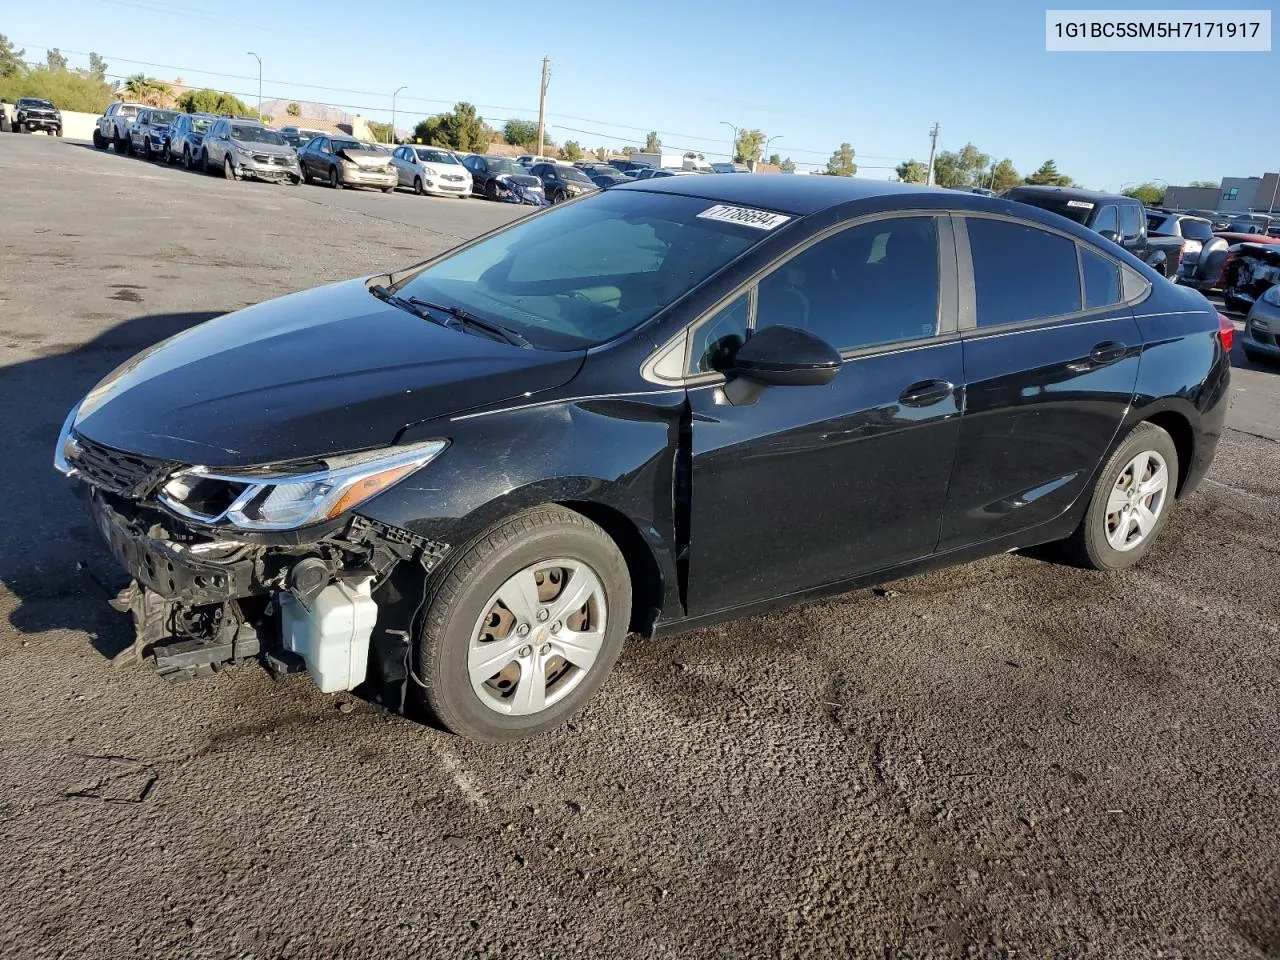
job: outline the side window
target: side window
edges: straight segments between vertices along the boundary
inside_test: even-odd
[[[1122,298],[1120,272],[1118,264],[1081,244],[1079,248],[1083,276],[1086,308],[1102,307],[1120,302]]]
[[[759,281],[756,329],[783,324],[807,330],[842,351],[929,337],[936,333],[939,283],[937,234],[934,217],[905,217],[876,220],[840,231],[795,256]]]
[[[1130,204],[1120,207],[1121,232],[1122,240],[1129,241],[1137,239],[1141,234],[1141,212],[1142,208],[1135,204]]]
[[[690,373],[695,374],[726,370],[734,353],[747,337],[747,326],[749,319],[749,296],[744,293],[699,326],[691,333]]]
[[[970,244],[976,302],[977,326],[981,328],[1010,323],[1055,317],[1081,310],[1080,280],[1074,241],[1035,227],[1003,220],[969,217],[965,219]]]
[[[1104,231],[1109,231],[1118,235],[1119,233],[1119,221],[1117,209],[1114,205],[1107,205],[1100,210],[1094,223],[1092,229],[1096,232],[1100,233]]]

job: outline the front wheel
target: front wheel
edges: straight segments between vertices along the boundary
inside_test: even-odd
[[[488,200],[493,201],[499,201],[499,194],[496,182],[491,180],[485,185],[485,195]]]
[[[328,179],[329,187],[332,189],[341,189],[342,185],[339,173],[336,167],[331,167],[329,173]]]
[[[16,120],[14,120],[11,125],[12,132],[17,133],[22,133],[22,123]]]
[[[395,187],[381,187],[383,193],[386,194],[392,193]]]
[[[1168,521],[1179,479],[1179,464],[1177,450],[1170,435],[1159,426],[1145,422],[1137,425],[1111,456],[1099,475],[1085,515],[1075,533],[1064,544],[1072,560],[1082,566],[1100,570],[1119,570],[1134,565],[1144,557]]]
[[[550,506],[529,510],[500,521],[458,552],[432,579],[415,655],[425,703],[443,725],[459,735],[490,740],[513,740],[533,735],[563,724],[597,691],[615,665],[628,629],[631,610],[631,585],[625,560],[610,537],[589,519],[563,508]]]
[[[224,158],[223,175],[225,180],[233,181],[241,179],[236,171],[229,156]]]
[[[422,179],[419,177],[415,177],[413,185],[414,193],[420,196],[424,194],[424,187]]]
[[[108,142],[102,135],[99,129],[95,128],[92,137],[93,145],[100,150],[104,150],[108,146]]]

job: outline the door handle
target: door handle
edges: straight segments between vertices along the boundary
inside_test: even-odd
[[[931,379],[914,383],[909,386],[900,394],[899,402],[905,406],[918,407],[926,407],[942,401],[952,394],[955,388],[953,383],[940,379]]]
[[[1097,366],[1104,366],[1116,362],[1124,357],[1127,352],[1127,347],[1122,343],[1114,341],[1104,341],[1095,345],[1090,352],[1089,357]]]

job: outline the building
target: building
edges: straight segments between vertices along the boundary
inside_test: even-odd
[[[1185,187],[1177,186],[1169,187],[1165,194],[1164,205],[1174,209],[1205,209],[1231,213],[1268,212],[1280,210],[1280,173],[1267,173],[1260,177],[1225,177],[1218,188]]]

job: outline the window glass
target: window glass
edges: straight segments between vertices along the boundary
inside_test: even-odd
[[[730,364],[733,355],[746,339],[749,316],[749,297],[744,293],[693,331],[690,358],[691,373],[702,373],[726,370]]]
[[[1180,221],[1181,233],[1184,238],[1200,241],[1206,241],[1211,240],[1213,236],[1210,224],[1198,219],[1185,218]]]
[[[1137,205],[1125,205],[1120,208],[1121,230],[1122,240],[1129,241],[1138,238],[1141,234],[1141,220],[1142,208]]]
[[[1000,220],[970,217],[966,219],[973,268],[978,328],[1058,316],[1079,311],[1081,307],[1081,293],[1075,241],[1031,226]]]
[[[1119,218],[1117,208],[1113,205],[1107,205],[1099,211],[1092,228],[1096,232],[1109,231],[1118,235],[1120,230],[1119,225]]]
[[[1091,250],[1083,245],[1079,246],[1083,273],[1086,308],[1100,307],[1120,302],[1121,295],[1119,266],[1113,261]]]
[[[841,351],[931,336],[936,332],[938,293],[938,260],[935,222],[932,217],[883,218],[838,232],[795,256],[759,282],[756,329],[782,324],[807,330]]]

